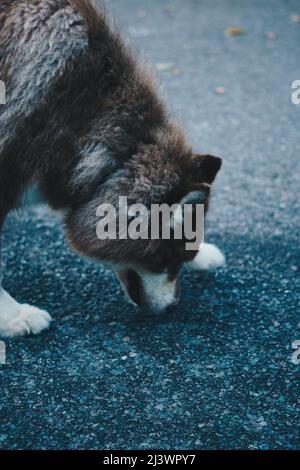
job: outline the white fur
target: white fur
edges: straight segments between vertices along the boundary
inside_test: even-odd
[[[37,334],[48,327],[51,321],[51,317],[47,312],[26,304],[20,304],[11,297],[4,289],[0,287],[0,336],[5,337],[21,336],[27,334]]]
[[[154,310],[159,311],[163,311],[167,307],[175,302],[176,298],[176,281],[168,281],[168,274],[163,274],[143,273],[139,272],[143,283],[143,287],[147,298],[150,305]]]
[[[188,263],[189,267],[194,270],[213,270],[222,267],[225,263],[225,258],[222,252],[213,244],[203,243],[200,247],[199,251],[194,260]]]

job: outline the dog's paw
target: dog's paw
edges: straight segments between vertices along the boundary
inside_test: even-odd
[[[225,258],[222,252],[213,244],[203,243],[200,248],[196,256],[189,264],[190,268],[194,270],[214,270],[221,267],[225,265]]]
[[[25,304],[20,304],[20,309],[17,315],[13,316],[13,317],[8,323],[1,335],[9,337],[20,336],[28,334],[37,334],[49,327],[51,320],[51,316],[45,311],[29,305]]]

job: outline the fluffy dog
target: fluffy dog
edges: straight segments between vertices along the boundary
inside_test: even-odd
[[[188,261],[195,269],[212,269],[224,264],[224,256],[214,245],[202,244],[198,252],[185,250],[185,240],[134,240],[130,239],[104,240],[96,237],[97,207],[104,203],[117,204],[118,196],[126,196],[130,204],[142,203],[150,209],[151,204],[202,203],[207,211],[210,186],[221,166],[221,158],[193,153],[181,130],[168,115],[148,73],[140,69],[117,33],[112,31],[104,14],[96,11],[88,0],[0,0],[0,78],[6,85],[6,104],[0,106],[0,232],[9,211],[24,205],[28,200],[43,201],[62,215],[68,239],[75,250],[82,254],[106,263],[116,272],[130,298],[137,304],[144,304],[157,311],[163,311],[175,302],[178,294],[178,276],[181,266]],[[51,319],[48,313],[32,306],[18,303],[0,285],[0,335],[5,336],[22,335],[26,333],[38,333],[48,326]]]

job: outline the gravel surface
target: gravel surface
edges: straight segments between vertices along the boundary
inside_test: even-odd
[[[129,42],[155,66],[169,107],[183,122],[196,149],[223,156],[224,165],[216,184],[205,238],[223,248],[227,258],[227,266],[214,274],[182,273],[182,296],[180,305],[168,315],[154,316],[136,309],[127,303],[115,278],[110,272],[71,253],[56,219],[45,209],[34,209],[8,217],[4,233],[5,286],[18,300],[32,303],[48,310],[55,319],[50,330],[39,336],[6,341],[8,365],[0,367],[1,394],[0,448],[29,449],[300,449],[299,418],[299,366],[292,363],[292,342],[300,339],[299,225],[300,219],[299,185],[300,181],[299,146],[300,107],[291,103],[291,82],[300,78],[299,52],[300,24],[293,15],[300,15],[299,0],[173,0],[170,4],[160,0],[110,0],[106,7],[116,18]],[[231,35],[229,28],[240,28],[243,34]]]

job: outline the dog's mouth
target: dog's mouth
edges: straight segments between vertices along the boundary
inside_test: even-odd
[[[118,270],[117,275],[125,292],[130,299],[137,305],[141,305],[145,304],[144,299],[143,284],[141,279],[139,275],[132,269],[125,270],[119,271]]]

